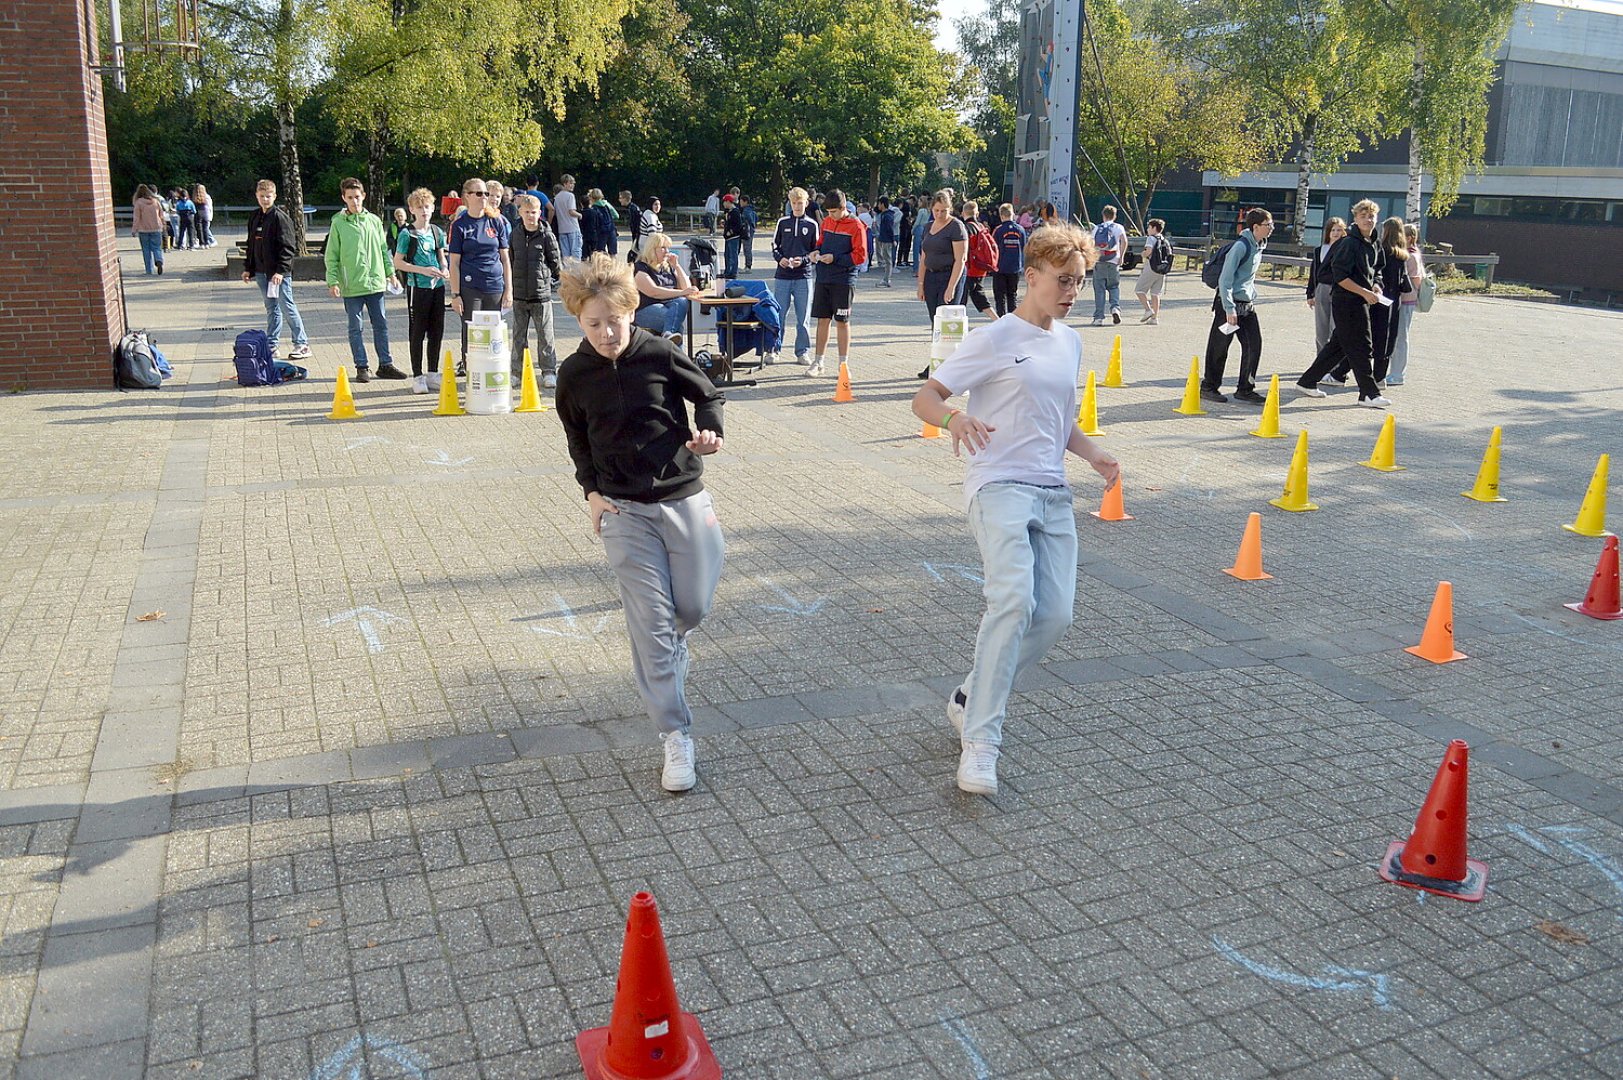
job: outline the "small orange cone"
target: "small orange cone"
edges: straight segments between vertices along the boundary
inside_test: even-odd
[[[577,1051],[587,1080],[720,1080],[722,1071],[696,1018],[680,1009],[656,906],[651,894],[642,890],[632,897],[610,1025],[582,1032],[576,1039]]]
[[[1089,512],[1098,519],[1111,522],[1136,520],[1133,516],[1126,513],[1124,509],[1123,489],[1124,484],[1118,472],[1118,481],[1104,492],[1099,511]]]
[[[942,429],[935,425],[925,422],[921,432],[920,437],[924,439],[935,439],[943,437]]]
[[[1223,571],[1242,581],[1268,580],[1273,577],[1262,570],[1261,535],[1261,513],[1251,512],[1236,559],[1234,566]]]
[[[1445,663],[1466,658],[1466,654],[1456,651],[1454,647],[1452,588],[1450,581],[1439,582],[1420,644],[1416,646],[1406,647],[1405,651],[1437,664]]]
[[[1455,739],[1449,745],[1408,840],[1391,843],[1377,871],[1384,880],[1452,898],[1474,902],[1484,899],[1489,867],[1467,857],[1468,747],[1465,741]]]
[[[1619,542],[1617,536],[1607,537],[1588,592],[1582,602],[1562,605],[1567,608],[1597,619],[1612,620],[1623,618],[1623,609],[1620,605]]]
[[[837,403],[844,403],[856,400],[851,388],[849,371],[847,362],[841,360],[839,367],[838,378],[836,390],[832,400]]]

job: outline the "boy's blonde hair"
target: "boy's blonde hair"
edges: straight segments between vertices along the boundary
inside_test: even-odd
[[[533,208],[539,210],[540,206],[540,200],[532,195],[526,193],[515,196],[513,201],[515,205],[521,209],[526,209]]]
[[[1370,199],[1364,199],[1352,206],[1350,210],[1350,216],[1355,217],[1366,209],[1374,213],[1378,216],[1380,208],[1378,204]]]
[[[809,202],[809,195],[806,189],[799,186],[790,189],[787,196],[788,201],[793,202]]]
[[[1013,205],[1009,203],[1003,203],[998,208],[998,213],[1001,219],[1012,219],[1015,215],[1015,211]]]
[[[1051,270],[1063,270],[1077,254],[1082,255],[1086,267],[1092,267],[1097,260],[1097,253],[1090,234],[1069,223],[1057,222],[1033,233],[1025,249],[1024,256],[1027,267],[1043,266]]]
[[[436,198],[430,190],[423,187],[419,187],[408,194],[406,202],[408,208],[414,208],[421,205],[426,205],[429,209],[431,214],[437,202]]]
[[[256,192],[269,191],[274,193],[277,189],[275,182],[268,179],[260,179],[256,185]]]
[[[596,252],[586,259],[567,264],[562,276],[559,290],[567,312],[578,319],[585,304],[595,299],[601,299],[614,314],[628,315],[636,311],[639,300],[632,267],[622,260],[613,258],[602,252]]]

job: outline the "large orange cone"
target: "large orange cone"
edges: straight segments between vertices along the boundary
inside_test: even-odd
[[[1268,580],[1273,576],[1264,572],[1262,566],[1261,539],[1261,513],[1251,512],[1236,559],[1235,565],[1223,571],[1242,581]]]
[[[610,1025],[582,1032],[576,1039],[577,1051],[587,1080],[720,1080],[722,1071],[696,1018],[680,1009],[654,898],[643,890],[632,897]]]
[[[835,403],[844,403],[856,400],[851,388],[850,378],[847,361],[841,360],[839,367],[838,378],[836,391],[832,399]]]
[[[1607,538],[1590,586],[1583,602],[1565,604],[1567,608],[1597,619],[1612,620],[1623,618],[1623,610],[1620,606],[1619,543],[1617,536]]]
[[[1485,864],[1467,858],[1468,747],[1465,741],[1455,739],[1449,745],[1408,840],[1391,843],[1377,872],[1387,881],[1457,899],[1476,902],[1484,899],[1488,868]]]
[[[1104,492],[1099,511],[1089,512],[1099,520],[1111,522],[1136,520],[1133,516],[1126,513],[1124,508],[1123,489],[1124,485],[1119,472],[1117,482]]]
[[[943,432],[941,428],[926,421],[923,425],[920,437],[924,439],[935,439],[943,437]]]
[[[334,420],[359,418],[364,415],[356,409],[346,369],[340,366],[337,371],[337,380],[335,388],[332,411],[327,414],[327,419]]]
[[[1576,520],[1569,524],[1563,524],[1563,528],[1581,535],[1597,538],[1614,535],[1605,528],[1606,510],[1609,470],[1609,454],[1601,454]]]
[[[1437,664],[1445,663],[1466,658],[1466,654],[1456,651],[1454,647],[1452,588],[1450,581],[1439,582],[1421,641],[1418,646],[1406,647],[1405,651]]]

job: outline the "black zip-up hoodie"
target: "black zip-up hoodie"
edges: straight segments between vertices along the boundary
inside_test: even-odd
[[[605,359],[585,339],[560,367],[555,402],[584,496],[594,491],[609,498],[648,503],[684,499],[702,491],[703,460],[685,447],[697,431],[708,429],[722,436],[722,407],[726,398],[686,354],[669,341],[635,326],[625,349],[616,360]],[[686,402],[694,403],[693,424],[689,425]]]

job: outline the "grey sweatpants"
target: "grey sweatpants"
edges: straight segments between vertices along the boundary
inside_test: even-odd
[[[532,360],[543,374],[555,374],[557,363],[551,303],[550,297],[536,301],[515,300],[513,304],[514,323],[511,350],[511,373],[515,381],[522,376],[523,352],[529,343],[529,329],[531,322],[535,324],[539,347],[537,352],[532,354]]]
[[[1334,325],[1331,304],[1331,298],[1335,290],[1335,286],[1322,283],[1316,286],[1314,298],[1315,342],[1315,353],[1323,348],[1333,334]]]
[[[602,516],[601,539],[619,584],[631,645],[634,678],[649,715],[661,732],[687,731],[692,719],[684,691],[688,665],[687,636],[710,611],[724,561],[725,545],[708,491],[683,499],[659,504],[614,500],[620,512]]]

